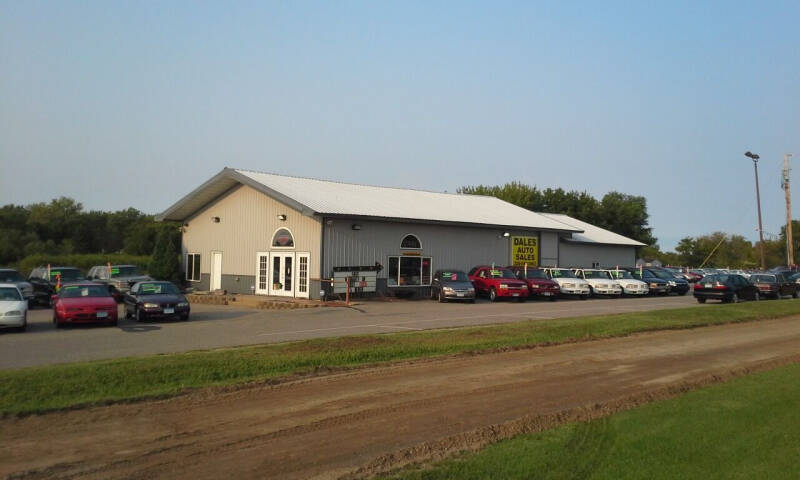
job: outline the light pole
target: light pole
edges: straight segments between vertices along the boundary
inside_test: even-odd
[[[757,164],[760,156],[747,151],[744,155],[753,160],[755,176],[758,216],[758,227],[760,243],[761,269],[766,270],[764,248],[763,234],[759,187]]]

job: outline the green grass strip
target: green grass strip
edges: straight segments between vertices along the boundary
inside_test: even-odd
[[[773,370],[732,380],[727,383],[699,389],[673,399],[662,401],[593,421],[567,425],[537,434],[523,435],[494,444],[475,454],[468,454],[438,463],[426,469],[407,470],[386,478],[397,480],[479,479],[483,480],[586,479],[797,479],[800,474],[800,365],[795,364]]]
[[[800,313],[800,301],[778,301],[708,306],[634,313],[547,320],[535,320],[498,325],[402,333],[367,335],[318,339],[288,343],[57,365],[0,371],[0,414],[23,414],[109,402],[175,395],[188,389],[267,380],[311,372],[317,369],[349,367],[408,359],[527,346],[552,344],[620,336],[645,331],[682,328],[783,317]]]

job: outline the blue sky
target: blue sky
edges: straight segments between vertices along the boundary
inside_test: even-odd
[[[672,248],[681,237],[720,230],[757,238],[752,162],[742,155],[749,149],[759,154],[765,232],[777,233],[785,215],[779,181],[783,152],[800,153],[800,2],[579,2],[233,2],[45,2],[0,0],[0,204],[26,204],[65,195],[79,199],[87,209],[135,208],[157,214],[225,166],[362,183],[454,191],[458,186],[519,181],[546,187],[585,190],[598,197],[611,190],[646,196],[655,233],[663,247]]]

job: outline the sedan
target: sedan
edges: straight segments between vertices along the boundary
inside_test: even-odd
[[[719,300],[725,303],[738,303],[741,299],[746,299],[758,301],[761,297],[759,289],[742,276],[733,274],[715,274],[706,276],[701,280],[694,284],[694,296],[699,303],[705,303],[709,299]]]
[[[92,283],[65,284],[58,290],[58,294],[52,296],[53,308],[53,321],[58,329],[67,324],[99,324],[116,325],[118,319],[117,306],[116,302],[105,285]]]
[[[138,321],[144,321],[148,319],[177,317],[184,321],[189,319],[190,307],[186,298],[174,283],[163,281],[147,281],[137,283],[132,286],[129,293],[124,298],[125,313],[127,318],[133,317]]]
[[[547,273],[543,270],[538,268],[518,267],[509,267],[514,273],[518,279],[526,281],[528,285],[529,297],[547,298],[551,301],[556,301],[561,292],[558,283],[548,278]]]
[[[793,281],[788,279],[783,274],[755,274],[750,276],[749,280],[758,288],[762,297],[770,297],[778,299],[785,296],[790,296],[794,298],[798,298],[798,291],[799,285]]]
[[[437,270],[433,277],[431,288],[431,297],[442,303],[452,300],[468,301],[471,303],[475,303],[475,290],[466,273],[458,270]]]
[[[0,329],[11,328],[21,331],[25,330],[27,326],[27,317],[28,303],[20,290],[15,284],[9,283],[0,283]]]

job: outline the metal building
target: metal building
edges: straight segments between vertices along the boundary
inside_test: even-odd
[[[595,235],[581,241],[588,225],[571,218],[536,213],[492,197],[351,184],[226,168],[167,209],[157,218],[183,223],[182,246],[186,278],[199,290],[223,289],[230,292],[311,298],[319,298],[323,292],[341,291],[348,276],[357,290],[393,295],[425,294],[436,268],[468,270],[478,264],[546,266],[591,266],[585,262],[633,265],[636,245],[591,242]],[[596,249],[589,253],[582,253],[587,248]]]

